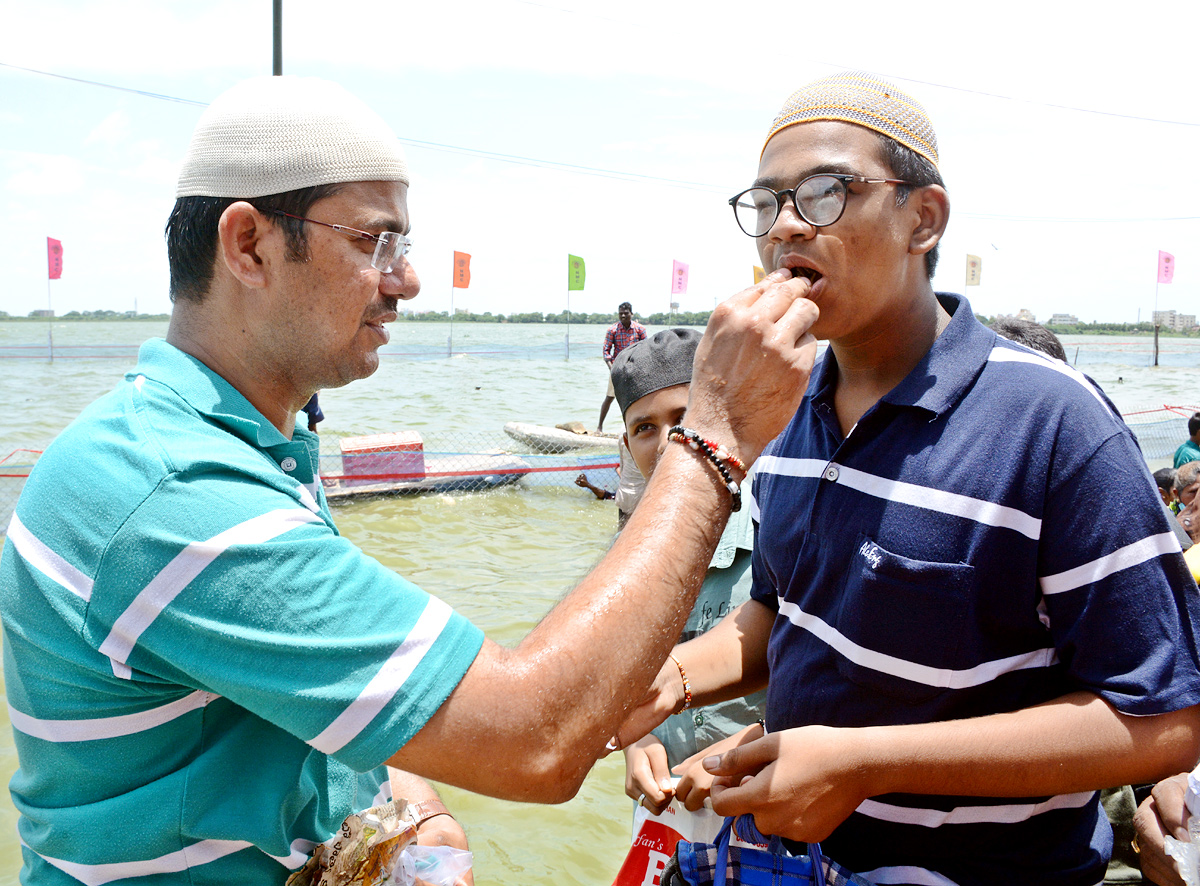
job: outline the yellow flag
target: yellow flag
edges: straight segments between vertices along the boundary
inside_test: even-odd
[[[753,282],[756,284],[764,279],[765,275],[765,272],[763,268],[758,266],[753,266]]]
[[[967,255],[966,260],[966,286],[976,286],[980,284],[981,272],[981,258],[973,255]]]

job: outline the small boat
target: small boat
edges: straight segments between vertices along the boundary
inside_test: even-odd
[[[557,453],[584,448],[603,449],[616,452],[620,435],[611,433],[579,432],[558,427],[552,427],[520,422],[509,422],[504,425],[505,434],[539,452]]]
[[[413,430],[393,433],[344,438],[339,441],[341,473],[326,474],[322,479],[327,498],[333,500],[357,496],[425,492],[443,492],[486,489],[513,483],[534,470],[526,460],[499,449],[480,452],[425,452],[422,436]]]
[[[475,491],[512,484],[532,471],[532,466],[525,460],[506,452],[489,453],[466,453],[444,457],[426,456],[424,476],[409,475],[344,477],[322,477],[326,495],[330,501],[360,496],[429,492]]]

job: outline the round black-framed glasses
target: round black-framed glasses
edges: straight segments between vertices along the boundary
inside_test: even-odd
[[[806,177],[793,188],[778,191],[762,186],[752,187],[734,196],[728,201],[734,212],[738,225],[744,233],[755,238],[763,236],[771,229],[782,210],[784,198],[790,195],[795,210],[800,218],[814,227],[824,227],[836,223],[844,213],[849,183],[871,184],[882,183],[913,186],[908,181],[894,179],[870,179],[862,175],[834,173],[821,173]]]
[[[398,260],[409,252],[412,246],[411,238],[395,232],[385,231],[377,236],[361,230],[342,225],[323,222],[292,214],[275,208],[272,212],[304,222],[316,224],[327,227],[353,238],[373,241],[376,245],[371,262],[372,267],[384,274],[390,274]]]

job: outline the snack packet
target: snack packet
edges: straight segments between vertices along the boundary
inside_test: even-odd
[[[396,811],[406,807],[405,801],[389,802],[347,817],[338,833],[315,848],[308,862],[287,880],[286,886],[383,886],[394,882],[393,874],[399,866],[402,851],[416,840],[416,826]]]

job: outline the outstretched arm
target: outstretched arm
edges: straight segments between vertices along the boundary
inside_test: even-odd
[[[479,792],[516,799],[553,802],[571,797],[633,705],[645,694],[685,622],[729,512],[730,494],[711,465],[687,446],[672,446],[661,458],[642,501],[604,561],[513,650],[487,641],[455,691],[412,740],[394,755],[391,764]],[[813,364],[817,344],[808,331],[817,315],[816,305],[806,299],[810,283],[781,270],[717,307],[696,355],[688,409],[689,422],[707,438],[726,443],[748,465],[783,428],[797,408]]]
[[[808,842],[823,840],[867,798],[893,792],[966,796],[1018,797],[1075,793],[1111,785],[1149,782],[1193,765],[1200,750],[1200,707],[1147,717],[1126,717],[1093,693],[1077,692],[1050,702],[1013,712],[963,720],[914,725],[847,728],[813,726],[781,731],[704,761],[706,770],[718,777],[712,791],[713,809],[725,816],[752,812],[761,831]]]
[[[767,681],[766,647],[775,616],[774,611],[754,600],[747,600],[706,633],[674,648],[672,652],[679,664],[669,658],[662,665],[647,695],[629,715],[618,731],[614,745],[624,748],[639,740],[671,715],[683,709],[686,699],[680,668],[687,674],[693,706],[702,706],[748,695],[764,687]]]

